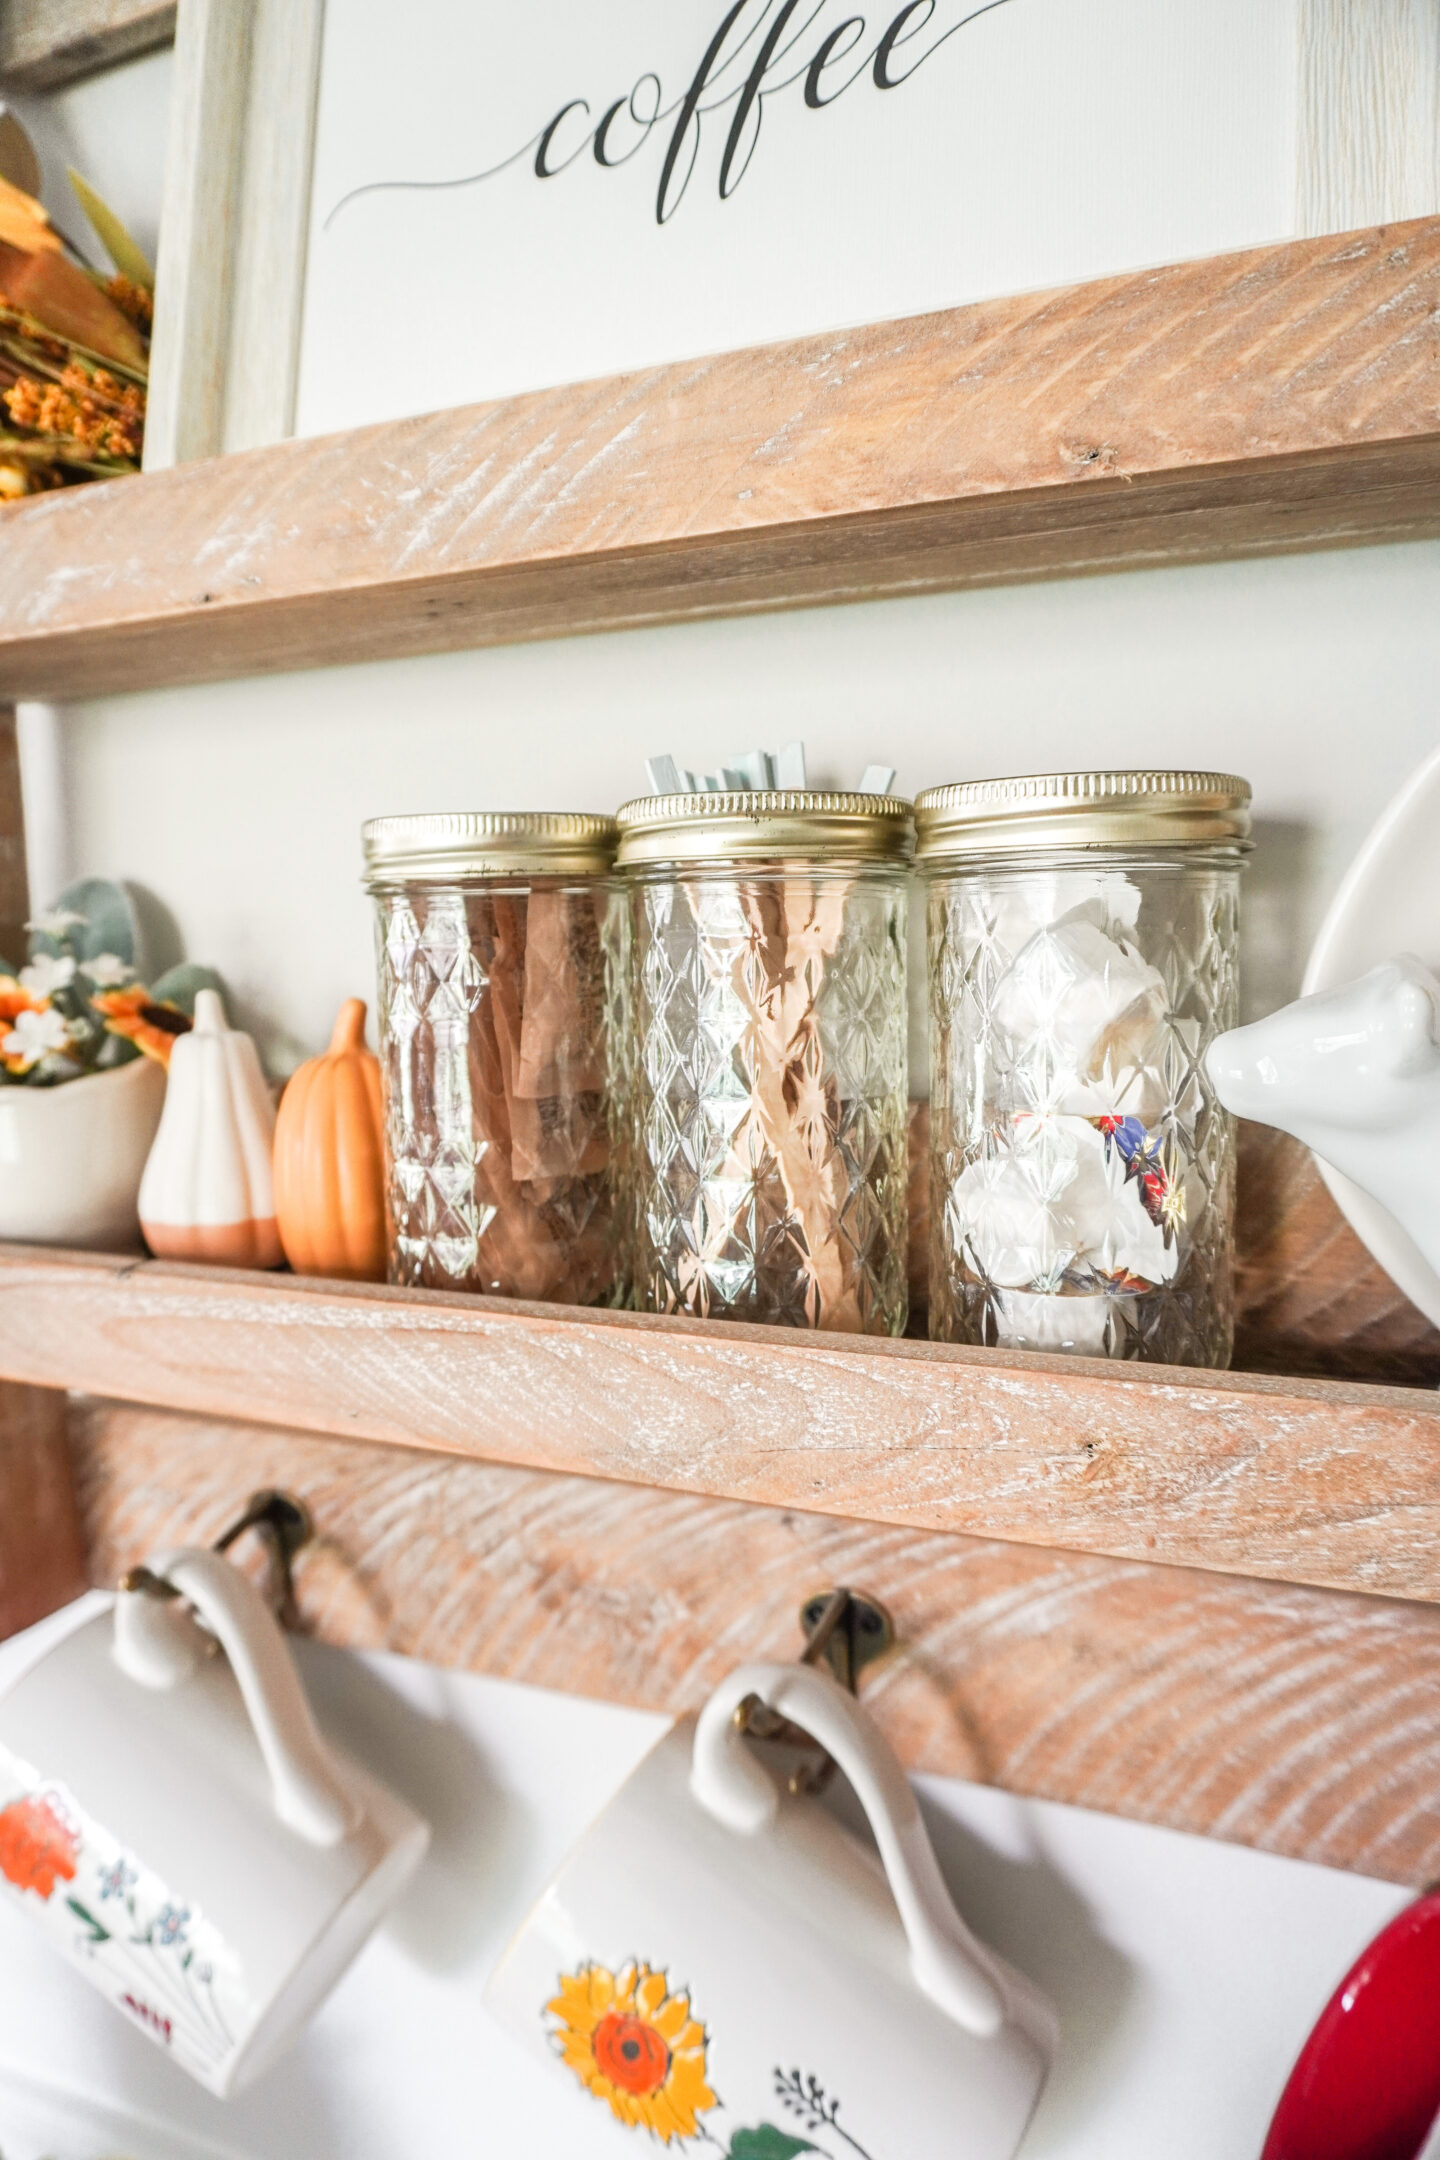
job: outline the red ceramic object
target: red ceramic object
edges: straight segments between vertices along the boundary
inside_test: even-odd
[[[1421,1898],[1398,1915],[1363,1952],[1329,2002],[1303,2048],[1272,2122],[1261,2160],[1415,2160],[1440,2107],[1440,1891]]]

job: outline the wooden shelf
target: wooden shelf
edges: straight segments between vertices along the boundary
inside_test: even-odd
[[[907,1762],[1410,1882],[1440,1872],[1440,1731],[1433,1713],[1440,1602],[1440,1396],[1417,1389],[1131,1367],[635,1317],[0,1246],[0,1634],[167,1544],[210,1541],[250,1490],[278,1483],[305,1495],[320,1532],[300,1563],[304,1624],[321,1638],[671,1712],[695,1706],[738,1658],[793,1656],[800,1599],[838,1581],[856,1582],[891,1605],[901,1648],[867,1683],[867,1698]],[[1404,1323],[1362,1282],[1360,1320],[1385,1332]]]
[[[0,85],[8,94],[32,94],[54,90],[174,41],[176,0],[6,0],[0,11]]]
[[[1428,1391],[1140,1366],[639,1316],[0,1247],[0,1374],[11,1380],[192,1413],[855,1520],[1420,1599],[1440,1599],[1440,1397]]]
[[[5,510],[0,567],[0,696],[60,698],[726,613],[1219,556],[1409,536],[1440,531],[1440,217],[1305,240],[549,391],[33,499]]]

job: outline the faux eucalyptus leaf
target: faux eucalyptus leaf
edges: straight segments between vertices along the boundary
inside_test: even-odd
[[[144,254],[123,223],[87,181],[72,167],[66,167],[71,185],[89,221],[104,245],[119,273],[148,292],[153,293],[155,282],[154,272]]]
[[[220,977],[213,969],[192,962],[183,962],[172,968],[148,987],[153,1001],[178,1007],[193,1019],[196,998],[200,990],[210,988],[224,996],[224,986]]]
[[[101,1071],[115,1069],[133,1062],[143,1054],[133,1041],[107,1032],[94,1060],[94,1070]]]
[[[30,956],[71,954],[80,961],[106,954],[133,966],[139,929],[131,899],[122,886],[104,879],[89,878],[76,882],[35,919],[37,927],[31,927]],[[43,927],[48,922],[55,924],[54,930]]]

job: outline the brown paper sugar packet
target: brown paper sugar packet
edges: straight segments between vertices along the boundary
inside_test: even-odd
[[[605,1079],[603,1053],[604,983],[600,934],[592,894],[538,890],[530,895],[527,913],[522,1023],[515,1092],[526,1099],[560,1098],[603,1089]]]

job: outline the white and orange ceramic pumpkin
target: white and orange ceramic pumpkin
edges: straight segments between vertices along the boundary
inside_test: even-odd
[[[164,1110],[139,1190],[139,1215],[146,1242],[158,1258],[264,1268],[280,1265],[283,1255],[275,1215],[272,1170],[275,1111],[255,1046],[248,1034],[230,1028],[219,992],[202,988],[196,999],[194,1029],[177,1039],[171,1052]]]

